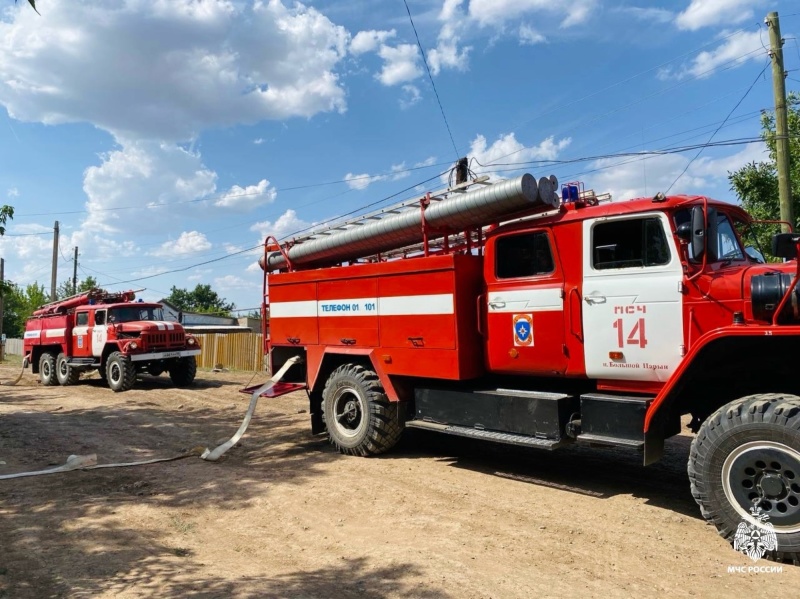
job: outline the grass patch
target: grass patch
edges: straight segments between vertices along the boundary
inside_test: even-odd
[[[184,519],[179,516],[171,516],[171,522],[172,526],[179,532],[182,534],[188,534],[192,532],[196,529],[196,523],[189,521]]]

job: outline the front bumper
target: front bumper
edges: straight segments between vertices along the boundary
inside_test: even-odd
[[[202,351],[199,349],[193,349],[189,350],[169,351],[136,354],[130,354],[130,360],[135,362],[138,361],[146,361],[161,360],[199,355]]]

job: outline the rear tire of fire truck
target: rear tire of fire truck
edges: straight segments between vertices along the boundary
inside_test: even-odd
[[[136,371],[129,358],[118,352],[114,352],[109,355],[106,365],[106,377],[109,387],[115,392],[121,392],[130,390],[134,385],[135,381]]]
[[[323,392],[322,410],[330,441],[341,453],[360,456],[367,456],[381,454],[392,448],[398,441],[402,432],[402,427],[399,418],[399,412],[387,397],[376,373],[360,365],[352,364],[345,364],[334,370],[326,382]]]
[[[176,387],[187,387],[192,384],[196,376],[197,366],[195,356],[190,356],[177,359],[176,363],[169,368],[169,375],[171,380]]]
[[[41,384],[45,386],[53,386],[57,384],[56,367],[56,360],[53,354],[48,352],[46,352],[41,355],[39,363],[39,372]]]
[[[80,377],[80,372],[70,365],[65,354],[60,352],[56,360],[56,374],[58,381],[58,383],[64,386],[76,384]]]
[[[736,545],[753,545],[751,549],[772,560],[800,564],[800,397],[786,394],[760,394],[745,397],[723,406],[704,422],[692,444],[688,466],[692,494],[699,505],[704,518],[715,525],[720,535]],[[753,524],[763,524],[754,532]],[[777,547],[773,546],[772,539],[777,539]]]

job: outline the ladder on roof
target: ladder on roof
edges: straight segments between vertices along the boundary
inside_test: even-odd
[[[313,231],[305,236],[282,240],[282,244],[287,242],[300,243],[327,237],[349,229],[355,228],[386,217],[406,212],[419,210],[422,199],[429,199],[431,203],[444,201],[453,193],[465,193],[472,185],[490,185],[488,176],[481,176],[473,180],[448,188],[431,192],[429,198],[427,195],[417,196],[411,199],[404,200],[396,204],[346,220],[340,221],[333,219],[333,223]],[[392,250],[393,254],[397,252],[402,250]]]

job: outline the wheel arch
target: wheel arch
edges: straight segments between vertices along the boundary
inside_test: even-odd
[[[701,338],[649,408],[645,420],[645,465],[653,463],[663,455],[664,440],[680,431],[680,417],[691,412],[693,416],[692,427],[695,431],[707,417],[732,400],[758,393],[786,393],[800,395],[800,379],[797,375],[796,359],[793,355],[797,347],[797,330],[792,334],[778,334],[785,332],[759,329],[749,330],[731,327]]]
[[[62,351],[62,346],[55,344],[57,345],[41,345],[33,346],[31,352],[31,357],[30,362],[33,374],[39,374],[39,362],[42,354],[47,353],[53,354],[54,358]]]

